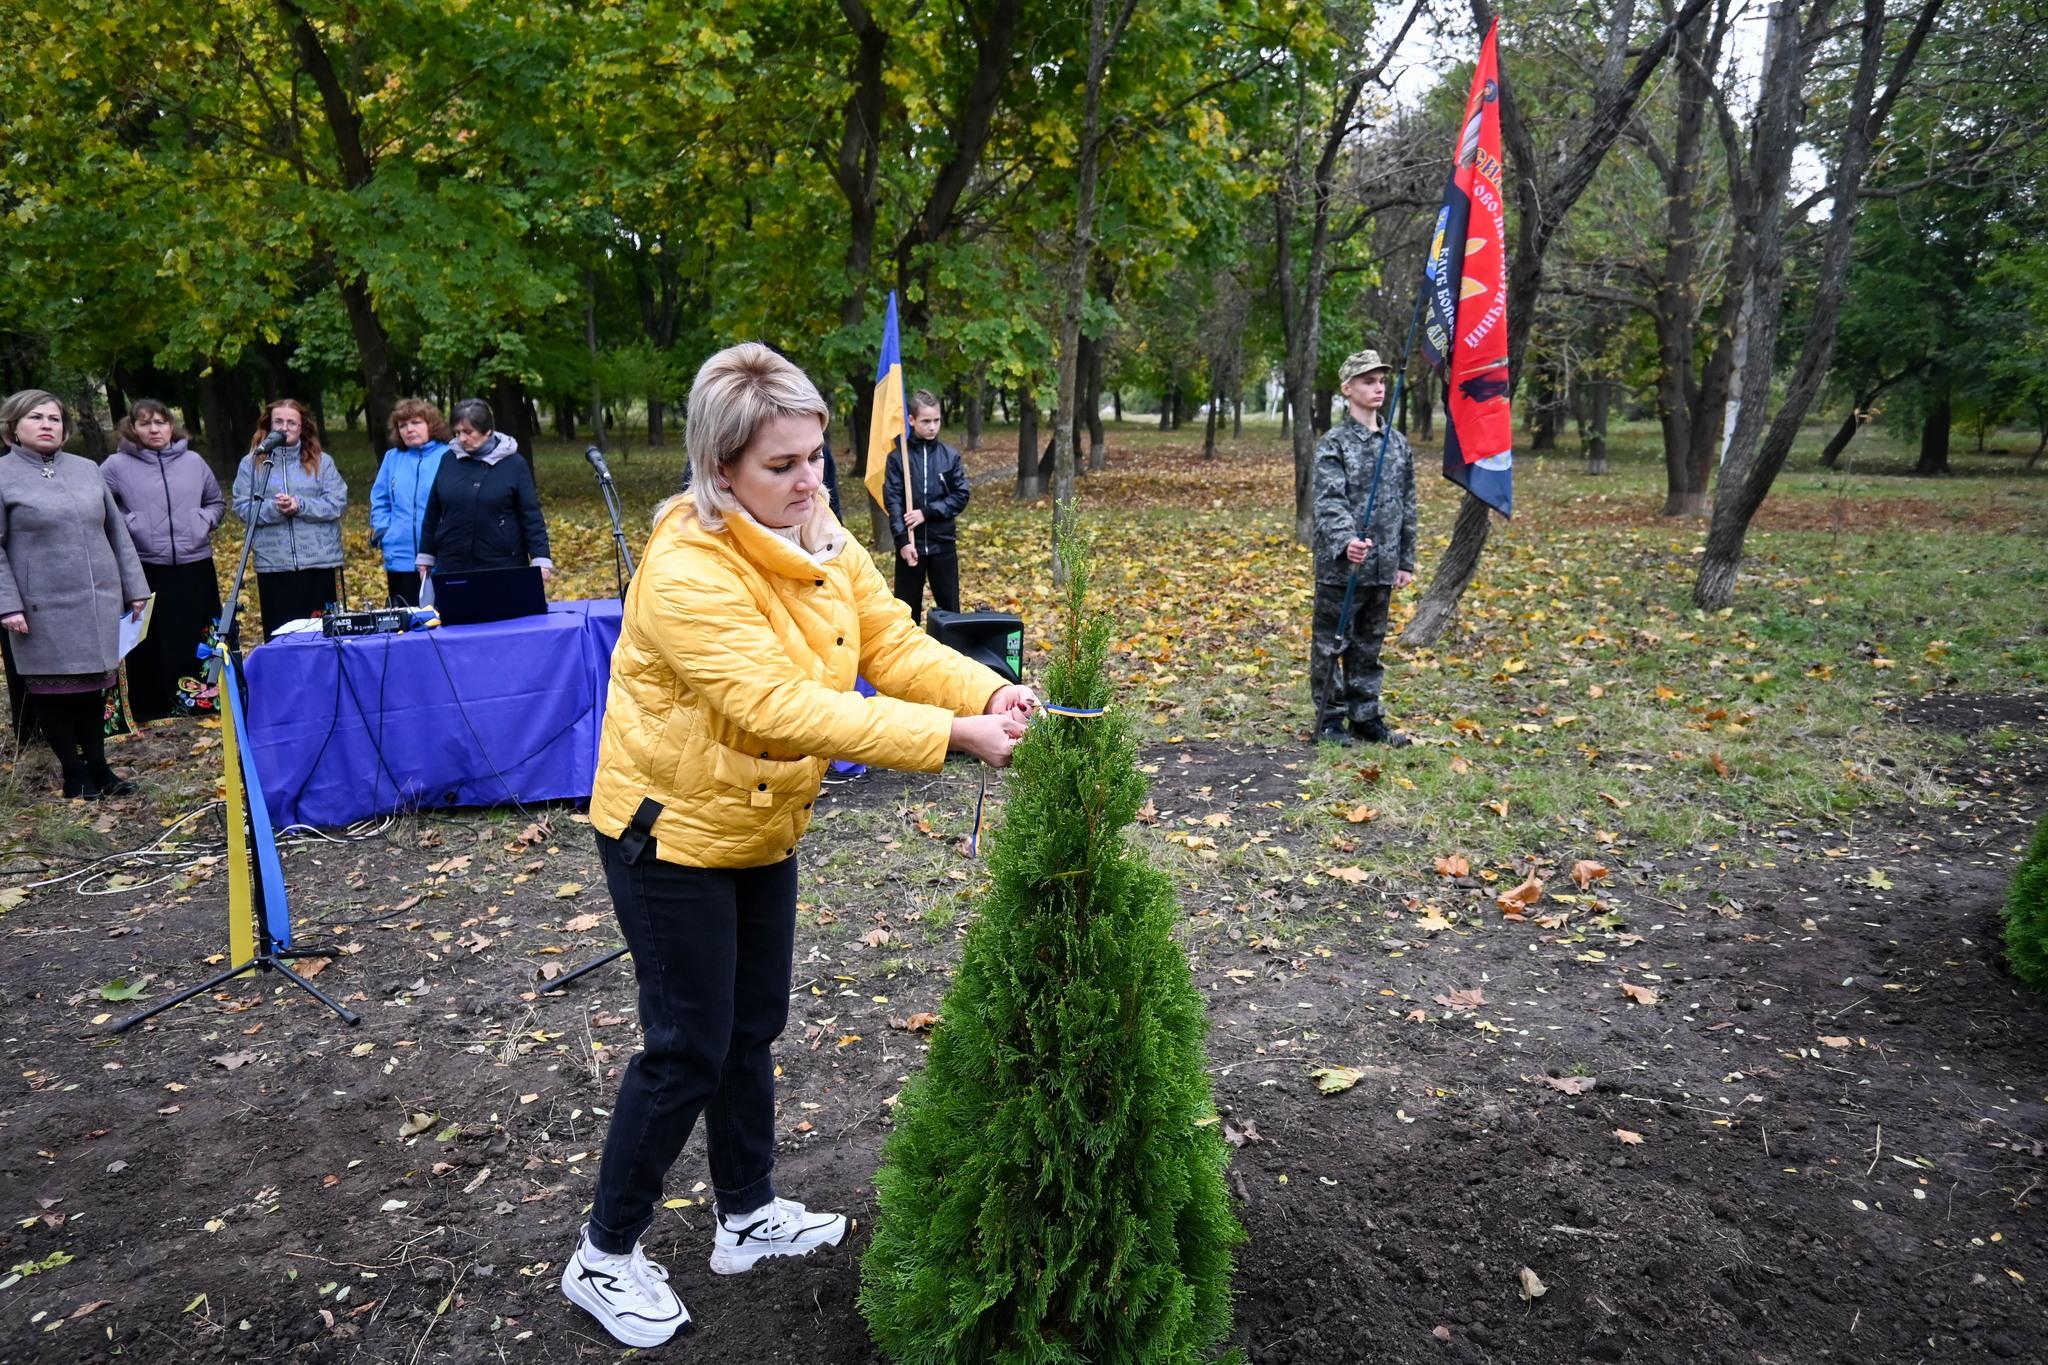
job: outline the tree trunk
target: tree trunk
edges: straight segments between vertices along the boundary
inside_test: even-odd
[[[1433,370],[1425,366],[1423,372],[1418,378],[1415,390],[1420,436],[1425,443],[1433,440],[1434,411],[1435,407],[1434,391],[1435,379]]]
[[[970,452],[977,450],[981,443],[983,420],[983,407],[986,383],[982,376],[977,375],[969,382],[966,403],[964,450]]]
[[[1824,447],[1820,459],[1821,467],[1834,470],[1842,453],[1851,442],[1859,429],[1861,422],[1860,405],[1852,400],[1851,406],[1842,423]]]
[[[1218,391],[1220,384],[1218,371],[1220,362],[1212,358],[1209,376],[1209,399],[1205,406],[1207,410],[1202,458],[1206,461],[1215,459],[1219,404]]]
[[[1757,107],[1758,217],[1753,327],[1742,387],[1747,396],[1725,458],[1706,546],[1693,594],[1695,606],[1714,611],[1732,604],[1748,526],[1786,460],[1828,371],[1847,280],[1861,182],[1891,105],[1915,63],[1944,0],[1926,0],[1909,35],[1892,60],[1888,88],[1877,96],[1878,70],[1885,56],[1886,0],[1864,0],[1859,58],[1841,145],[1831,179],[1832,199],[1802,350],[1786,386],[1785,400],[1765,431],[1765,407],[1785,292],[1782,210],[1799,135],[1798,127],[1808,46],[1795,0],[1779,0],[1772,13]],[[1833,0],[1817,0],[1807,21],[1819,32],[1829,21]]]
[[[1944,475],[1949,473],[1949,455],[1953,416],[1952,389],[1944,376],[1923,419],[1918,462],[1914,472],[1921,476]]]
[[[1096,473],[1106,468],[1106,437],[1101,413],[1105,346],[1102,338],[1097,338],[1090,350],[1090,362],[1088,370],[1084,408],[1089,447],[1088,468]]]
[[[539,474],[536,448],[539,432],[533,418],[534,412],[521,383],[516,377],[502,376],[495,381],[491,403],[499,428],[517,443],[521,452],[533,466],[536,480]]]
[[[1547,159],[1539,158],[1527,125],[1522,121],[1504,62],[1498,85],[1504,153],[1515,180],[1516,244],[1509,261],[1508,293],[1509,383],[1518,382],[1549,244],[1626,125],[1647,82],[1668,53],[1678,31],[1706,7],[1710,0],[1689,0],[1620,78],[1634,5],[1624,2],[1609,9],[1608,56],[1595,82],[1595,106],[1578,147],[1558,163],[1556,174],[1547,185],[1540,176]],[[1442,562],[1401,640],[1426,647],[1440,638],[1475,570],[1488,533],[1483,504],[1467,495]],[[1482,33],[1494,17],[1489,0],[1470,0],[1474,17]]]
[[[1463,497],[1448,550],[1438,565],[1430,586],[1419,602],[1414,617],[1401,635],[1404,642],[1412,636],[1433,643],[1440,639],[1450,623],[1465,585],[1470,582],[1491,532],[1491,510],[1486,503],[1468,494]]]
[[[1114,419],[1120,424],[1124,419],[1123,405],[1120,386],[1111,390],[1112,407]]]
[[[1608,469],[1607,433],[1611,400],[1612,382],[1603,378],[1594,380],[1589,387],[1590,424],[1587,439],[1587,474],[1592,475],[1607,475]]]
[[[601,450],[609,450],[606,434],[605,411],[599,372],[599,349],[595,313],[597,281],[594,267],[586,270],[586,293],[584,313],[584,327],[587,357],[590,365],[589,380],[589,420],[592,431],[592,442]]]
[[[336,261],[329,247],[326,256],[339,288],[362,368],[369,444],[372,453],[380,453],[391,413],[399,398],[397,375],[386,330],[377,315],[365,278],[353,265]],[[292,41],[306,72],[314,81],[348,189],[361,192],[374,179],[374,166],[363,140],[360,116],[310,20],[293,0],[276,0],[290,29]]]
[[[1034,501],[1046,491],[1039,477],[1039,453],[1037,448],[1038,410],[1033,389],[1027,383],[1020,386],[1017,410],[1018,431],[1017,440],[1017,479],[1014,497],[1019,501]]]
[[[1330,429],[1333,419],[1332,413],[1336,391],[1332,388],[1317,386],[1313,392],[1313,430],[1319,436]]]
[[[648,426],[647,443],[650,448],[659,448],[665,444],[665,402],[660,398],[650,396],[647,401]]]

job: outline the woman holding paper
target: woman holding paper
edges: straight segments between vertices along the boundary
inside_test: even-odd
[[[122,615],[140,620],[150,592],[123,516],[95,463],[60,449],[68,436],[68,413],[55,394],[25,389],[0,402],[0,543],[0,629],[4,629],[11,663],[35,699],[37,721],[59,760],[65,796],[94,798],[129,793],[134,787],[108,766],[104,746],[104,691],[117,683]]]

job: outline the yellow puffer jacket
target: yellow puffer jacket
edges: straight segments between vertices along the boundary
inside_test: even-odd
[[[723,532],[706,531],[686,494],[661,514],[626,598],[621,634],[613,656],[590,818],[597,830],[619,838],[647,796],[662,804],[652,829],[661,860],[688,866],[734,868],[768,865],[789,856],[808,825],[825,768],[833,757],[919,772],[942,768],[954,716],[979,714],[1004,679],[920,633],[861,545],[850,542],[823,502],[803,538],[826,558],[823,563],[741,513],[727,518]],[[857,673],[884,694],[870,699],[853,691]]]

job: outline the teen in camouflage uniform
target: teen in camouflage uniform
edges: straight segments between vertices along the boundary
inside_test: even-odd
[[[1315,740],[1349,744],[1361,740],[1405,747],[1409,737],[1388,728],[1381,705],[1382,653],[1392,592],[1410,586],[1414,577],[1418,524],[1416,487],[1411,447],[1399,431],[1389,429],[1381,455],[1381,426],[1390,370],[1375,350],[1363,350],[1348,357],[1338,371],[1346,412],[1318,443],[1313,470],[1315,592],[1312,625],[1311,689],[1316,715]],[[1357,526],[1373,488],[1375,460],[1380,463],[1378,493],[1366,535],[1360,539]],[[1357,575],[1348,632],[1340,630],[1339,619],[1349,577]],[[1342,680],[1333,684],[1331,675],[1342,652]]]

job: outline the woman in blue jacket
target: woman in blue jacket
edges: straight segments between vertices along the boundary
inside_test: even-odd
[[[422,399],[408,398],[395,405],[388,425],[393,446],[386,451],[371,491],[371,546],[382,548],[390,604],[417,606],[421,588],[416,559],[428,502],[444,455],[449,451],[451,435],[447,421],[434,405]]]

